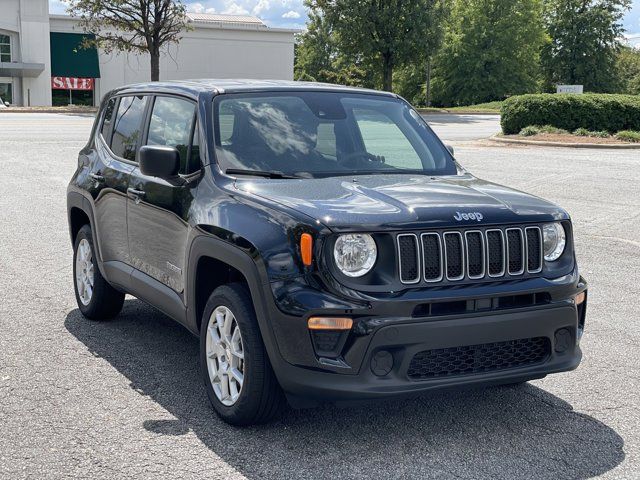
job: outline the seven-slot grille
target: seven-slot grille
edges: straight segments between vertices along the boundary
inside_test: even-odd
[[[469,279],[500,278],[539,273],[543,267],[542,235],[540,227],[536,226],[515,227],[457,230],[438,232],[428,232],[419,234],[405,233],[397,235],[398,267],[401,282],[405,284],[414,284],[422,282],[432,283],[446,281],[454,282]]]

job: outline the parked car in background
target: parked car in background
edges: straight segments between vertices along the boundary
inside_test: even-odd
[[[122,88],[106,95],[87,144],[81,151],[68,190],[68,217],[74,252],[74,283],[79,310],[89,319],[108,319],[120,313],[127,292],[151,304],[199,336],[202,380],[214,409],[227,423],[248,424],[267,421],[279,413],[285,402],[301,407],[328,401],[347,402],[421,394],[441,388],[517,383],[576,368],[581,360],[580,340],[585,324],[587,286],[576,265],[570,216],[561,208],[540,198],[477,178],[462,168],[417,112],[406,102],[392,93],[299,82],[212,80],[142,84]]]

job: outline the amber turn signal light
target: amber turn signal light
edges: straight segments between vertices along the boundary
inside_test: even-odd
[[[302,233],[300,241],[300,246],[302,261],[305,266],[312,266],[312,258],[313,240],[311,235],[307,233]]]
[[[577,305],[581,305],[584,301],[586,297],[586,293],[584,292],[582,292],[575,296],[575,304]]]
[[[310,317],[308,320],[308,328],[311,330],[350,330],[353,324],[353,320],[351,318],[337,317]]]

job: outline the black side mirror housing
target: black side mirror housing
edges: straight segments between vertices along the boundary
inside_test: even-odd
[[[450,145],[446,144],[448,145],[445,145],[447,149],[453,157],[454,155],[455,157],[454,148],[454,147]]]
[[[143,175],[158,177],[164,179],[168,179],[177,176],[180,168],[180,156],[178,151],[175,147],[161,146],[154,146],[148,145],[140,148],[139,155],[139,160],[140,170]]]

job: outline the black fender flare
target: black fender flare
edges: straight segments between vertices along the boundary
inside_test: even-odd
[[[196,285],[197,265],[201,258],[208,257],[224,263],[239,271],[247,281],[260,330],[267,352],[272,363],[277,363],[281,357],[272,327],[268,320],[269,304],[267,294],[271,295],[269,288],[269,281],[265,270],[260,268],[254,258],[240,248],[230,243],[208,235],[202,235],[195,238],[191,244],[189,252],[185,297],[187,308],[187,323],[192,332],[199,336],[198,321],[196,307]]]
[[[72,220],[71,215],[72,209],[76,208],[84,212],[89,220],[90,226],[95,237],[98,235],[92,207],[90,200],[87,197],[80,193],[75,191],[67,191],[67,208],[68,224],[70,239],[73,247],[75,239],[73,238],[71,226],[72,224]],[[98,265],[101,275],[106,278],[103,268],[102,256],[100,249],[100,242],[95,238],[94,237],[94,247]]]

